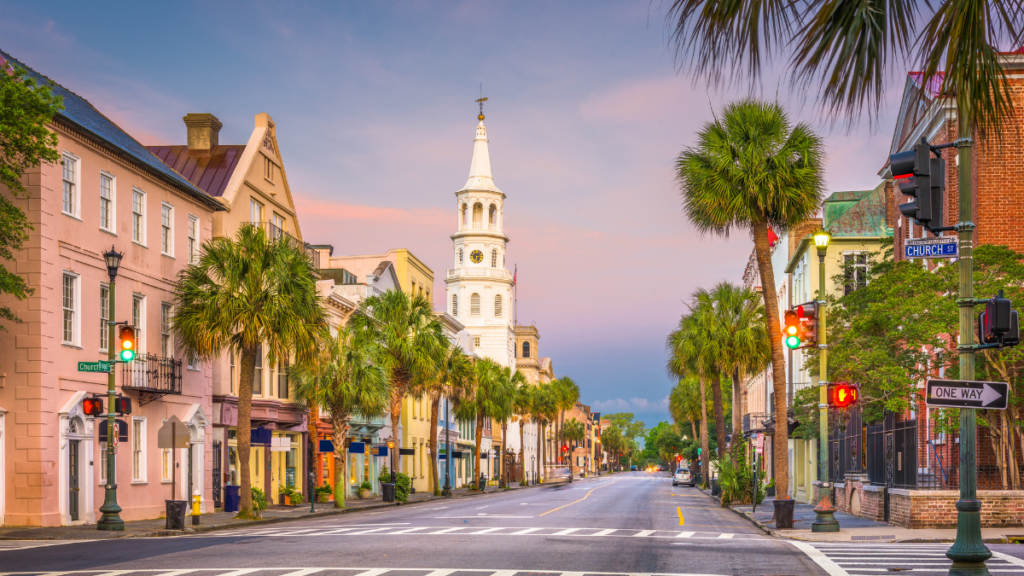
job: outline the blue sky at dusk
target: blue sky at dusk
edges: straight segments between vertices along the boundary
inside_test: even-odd
[[[682,215],[672,162],[716,108],[747,93],[746,86],[712,91],[677,73],[668,46],[662,2],[350,2],[346,3],[196,2],[0,2],[0,48],[84,97],[144,144],[185,143],[184,114],[210,112],[222,120],[221,144],[244,143],[257,113],[268,112],[277,123],[279,142],[306,242],[333,244],[336,254],[382,253],[390,248],[409,248],[435,270],[436,307],[443,307],[445,269],[452,267],[450,236],[456,225],[454,193],[466,182],[481,83],[489,101],[485,110],[495,182],[507,195],[504,224],[509,237],[508,268],[519,267],[518,320],[540,328],[540,355],[552,357],[557,375],[570,375],[581,385],[583,401],[603,412],[632,411],[651,425],[667,417],[666,400],[672,382],[665,372],[664,342],[693,290],[723,280],[739,281],[753,243],[742,232],[728,240],[698,237]],[[782,71],[770,71],[760,92],[779,97],[797,119],[809,121],[827,137],[829,190],[858,190],[875,186],[888,148],[902,84],[894,81],[876,131],[830,132],[803,94],[790,94]]]

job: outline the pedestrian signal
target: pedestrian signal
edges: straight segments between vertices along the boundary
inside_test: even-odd
[[[120,351],[120,360],[124,362],[130,362],[136,357],[136,338],[134,326],[123,326],[120,331],[121,350]]]
[[[82,409],[86,416],[101,416],[103,413],[103,403],[102,399],[90,398],[84,398],[82,401]]]
[[[115,413],[119,415],[130,415],[132,412],[132,402],[130,398],[124,396],[120,396],[115,399]]]
[[[828,401],[829,406],[835,408],[848,408],[856,404],[859,400],[859,387],[848,383],[829,384],[827,391]]]

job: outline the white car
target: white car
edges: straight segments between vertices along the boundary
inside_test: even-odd
[[[689,470],[684,468],[679,468],[673,476],[673,487],[682,484],[688,485],[692,487],[695,486],[695,482]]]

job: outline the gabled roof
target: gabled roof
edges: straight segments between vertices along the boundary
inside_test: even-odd
[[[48,85],[53,93],[62,97],[64,108],[57,116],[87,133],[99,143],[116,154],[124,156],[139,163],[153,175],[216,210],[224,210],[222,206],[194,184],[163,162],[94,107],[85,99],[39,73],[0,49],[0,67],[5,67],[8,63],[12,63],[24,69],[26,74],[41,83]]]
[[[197,187],[214,197],[222,197],[229,181],[245,148],[243,145],[217,145],[208,152],[189,152],[187,145],[154,146],[145,147],[158,158],[186,178]]]

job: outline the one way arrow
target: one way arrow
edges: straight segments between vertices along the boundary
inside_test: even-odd
[[[969,381],[930,380],[927,384],[927,391],[926,402],[927,406],[966,408],[1006,409],[1009,393],[1008,383],[995,382]]]

